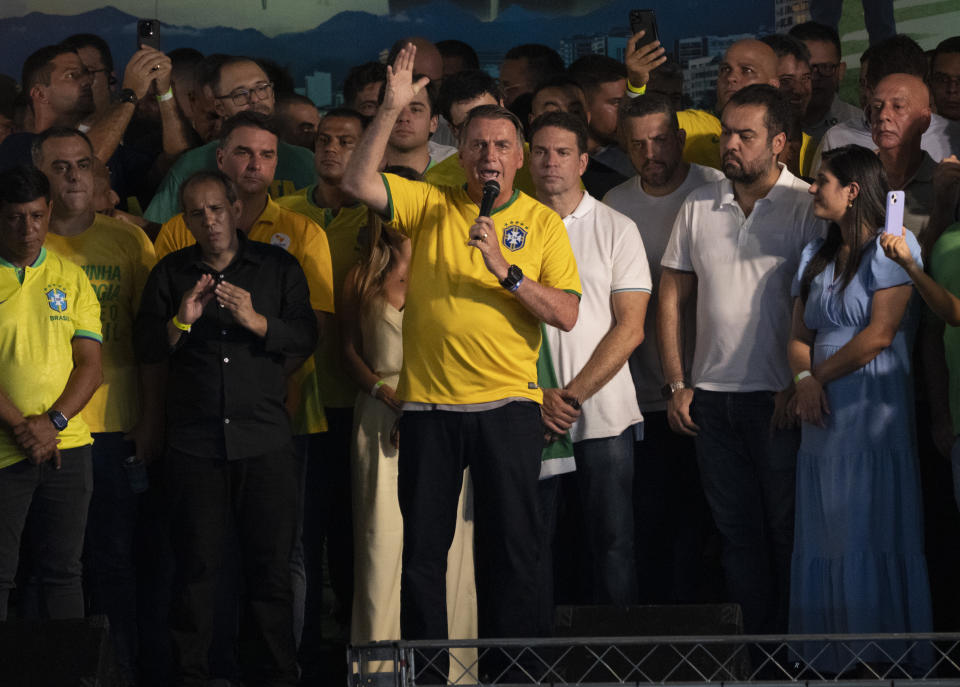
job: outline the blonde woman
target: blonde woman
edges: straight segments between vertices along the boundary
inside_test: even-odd
[[[355,407],[355,439],[352,470],[355,559],[355,584],[350,641],[357,643],[400,638],[400,581],[403,529],[397,491],[398,436],[394,433],[402,405],[395,392],[402,361],[401,332],[411,250],[410,242],[371,212],[366,231],[361,231],[361,260],[347,275],[338,311],[342,320],[343,349],[349,372],[360,387]],[[476,638],[477,622],[473,559],[473,527],[469,475],[465,474],[456,532],[447,559],[447,616],[449,638]],[[464,671],[455,659],[451,663],[450,678],[454,682]],[[472,662],[461,657],[465,667]]]

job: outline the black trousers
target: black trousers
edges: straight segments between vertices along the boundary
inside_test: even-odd
[[[448,635],[445,595],[446,559],[455,531],[457,505],[465,467],[470,466],[474,489],[476,570],[478,607],[478,630],[481,637],[530,637],[538,634],[538,572],[541,532],[537,490],[543,434],[539,405],[531,402],[514,402],[492,410],[480,412],[422,411],[405,412],[401,419],[398,491],[405,528],[401,580],[401,633],[405,639],[446,639]],[[445,674],[444,660],[436,663],[437,675]]]
[[[180,685],[205,685],[208,678],[208,653],[213,634],[216,591],[225,544],[231,527],[237,527],[245,592],[242,609],[238,652],[243,680],[248,685],[295,685],[297,681],[296,649],[293,633],[292,591],[289,564],[296,526],[297,511],[298,467],[291,445],[270,453],[231,462],[168,450],[165,465],[171,501],[171,536],[176,564],[174,595],[170,623]]]

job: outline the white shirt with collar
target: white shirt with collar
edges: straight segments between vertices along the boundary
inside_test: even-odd
[[[827,131],[818,147],[811,165],[811,174],[815,174],[820,165],[822,153],[827,150],[851,144],[859,145],[875,151],[877,147],[873,140],[870,128],[862,114],[860,117],[838,124]],[[938,163],[952,154],[960,154],[960,122],[949,120],[933,112],[930,125],[921,138],[921,148],[925,151]]]
[[[649,267],[639,232],[633,221],[584,192],[580,203],[571,214],[563,218],[577,263],[583,289],[577,323],[570,332],[563,332],[551,326],[544,326],[559,384],[564,387],[583,369],[599,343],[615,324],[611,300],[612,294],[627,291],[651,292],[652,288]],[[582,414],[569,431],[574,442],[590,439],[615,437],[643,419],[635,396],[633,383],[628,367],[625,363],[612,379],[582,405]]]
[[[794,176],[781,163],[779,179],[764,198],[757,200],[748,218],[735,199],[732,181],[727,179],[701,186],[690,193],[679,212],[661,264],[665,267],[697,274],[696,341],[691,381],[695,387],[720,392],[780,391],[789,385],[791,377],[785,354],[791,327],[792,308],[791,287],[804,246],[824,233],[826,224],[814,216],[808,184]]]

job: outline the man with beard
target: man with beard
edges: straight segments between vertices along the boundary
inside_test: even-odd
[[[0,167],[7,168],[14,165],[29,163],[33,136],[53,126],[84,129],[94,146],[94,153],[101,161],[112,157],[133,114],[135,103],[143,97],[154,81],[160,81],[159,87],[169,87],[170,60],[163,54],[154,50],[144,49],[137,52],[125,69],[121,95],[127,94],[128,98],[112,105],[107,104],[104,113],[97,112],[98,101],[110,96],[94,89],[94,72],[87,67],[73,45],[65,43],[43,47],[32,54],[24,62],[21,81],[23,91],[29,98],[30,108],[27,131],[8,137],[0,149]],[[85,121],[96,113],[98,118],[89,126],[80,126]]]
[[[734,43],[728,48],[721,61],[717,81],[717,93],[716,112],[721,112],[732,95],[742,88],[752,84],[765,84],[779,86],[778,73],[779,61],[773,49],[759,40],[745,39]],[[712,112],[695,109],[677,111],[679,125],[686,133],[683,159],[686,161],[721,169],[720,149],[721,122]],[[664,61],[663,50],[658,41],[637,49],[633,46],[642,35],[638,33],[629,39],[625,59],[628,74],[627,95],[633,98],[643,93],[650,79],[651,72]],[[806,159],[800,159],[800,169],[806,168]]]
[[[577,60],[570,66],[568,73],[578,81],[586,97],[589,131],[589,151],[591,158],[616,171],[623,181],[633,173],[629,158],[618,145],[617,132],[618,112],[620,104],[626,93],[626,70],[623,64],[611,58],[601,55],[588,55]]]
[[[258,63],[246,57],[228,57],[219,62],[211,84],[217,113],[225,119],[247,110],[271,116],[275,109],[274,85]],[[143,216],[150,221],[162,224],[178,213],[178,191],[183,181],[197,171],[217,169],[218,141],[212,141],[206,145],[190,150],[181,156],[166,175]],[[308,185],[313,180],[312,157],[308,149],[280,141],[278,145],[275,174],[269,189],[272,197],[278,197]]]
[[[643,491],[636,496],[637,561],[659,560],[659,565],[637,565],[641,603],[692,603],[698,600],[702,576],[700,562],[705,526],[709,519],[697,469],[693,439],[671,431],[667,420],[666,399],[671,393],[663,377],[656,335],[656,304],[658,293],[654,293],[646,315],[644,340],[629,358],[637,399],[644,418],[644,440],[635,444],[637,483]],[[632,100],[620,115],[621,143],[629,155],[638,174],[608,192],[602,201],[635,221],[649,260],[653,284],[659,284],[661,273],[660,263],[681,204],[690,192],[700,186],[724,178],[719,170],[682,161],[685,133],[678,125],[676,113],[668,96],[649,93]],[[683,370],[690,370],[695,326],[693,307],[682,314],[689,336],[684,347]]]
[[[667,418],[674,431],[694,437],[704,490],[723,541],[723,562],[729,599],[741,605],[747,634],[786,631],[790,562],[792,552],[795,470],[799,436],[785,410],[792,379],[785,354],[792,313],[791,286],[804,246],[822,233],[822,224],[814,217],[806,185],[776,160],[785,145],[791,107],[775,87],[757,84],[733,93],[722,112],[721,150],[725,179],[695,189],[682,204],[662,261],[658,333],[664,378],[669,388]],[[694,294],[698,302],[693,368],[684,368],[683,343],[689,336],[682,314]]]

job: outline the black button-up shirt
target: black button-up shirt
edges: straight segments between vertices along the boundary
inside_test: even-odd
[[[204,263],[198,244],[169,254],[154,267],[145,286],[135,328],[135,346],[140,360],[146,363],[170,361],[166,387],[166,437],[169,447],[191,455],[221,457],[231,460],[258,455],[281,448],[291,441],[291,425],[284,406],[286,379],[284,364],[288,358],[304,358],[314,351],[318,335],[316,319],[310,305],[307,281],[296,259],[278,247],[245,239],[241,232],[238,255],[221,273]],[[205,272],[250,292],[254,309],[269,322],[264,339],[236,323],[232,315],[212,298],[189,333],[184,333],[175,347],[169,345],[167,324],[178,311],[183,295],[192,288]]]

